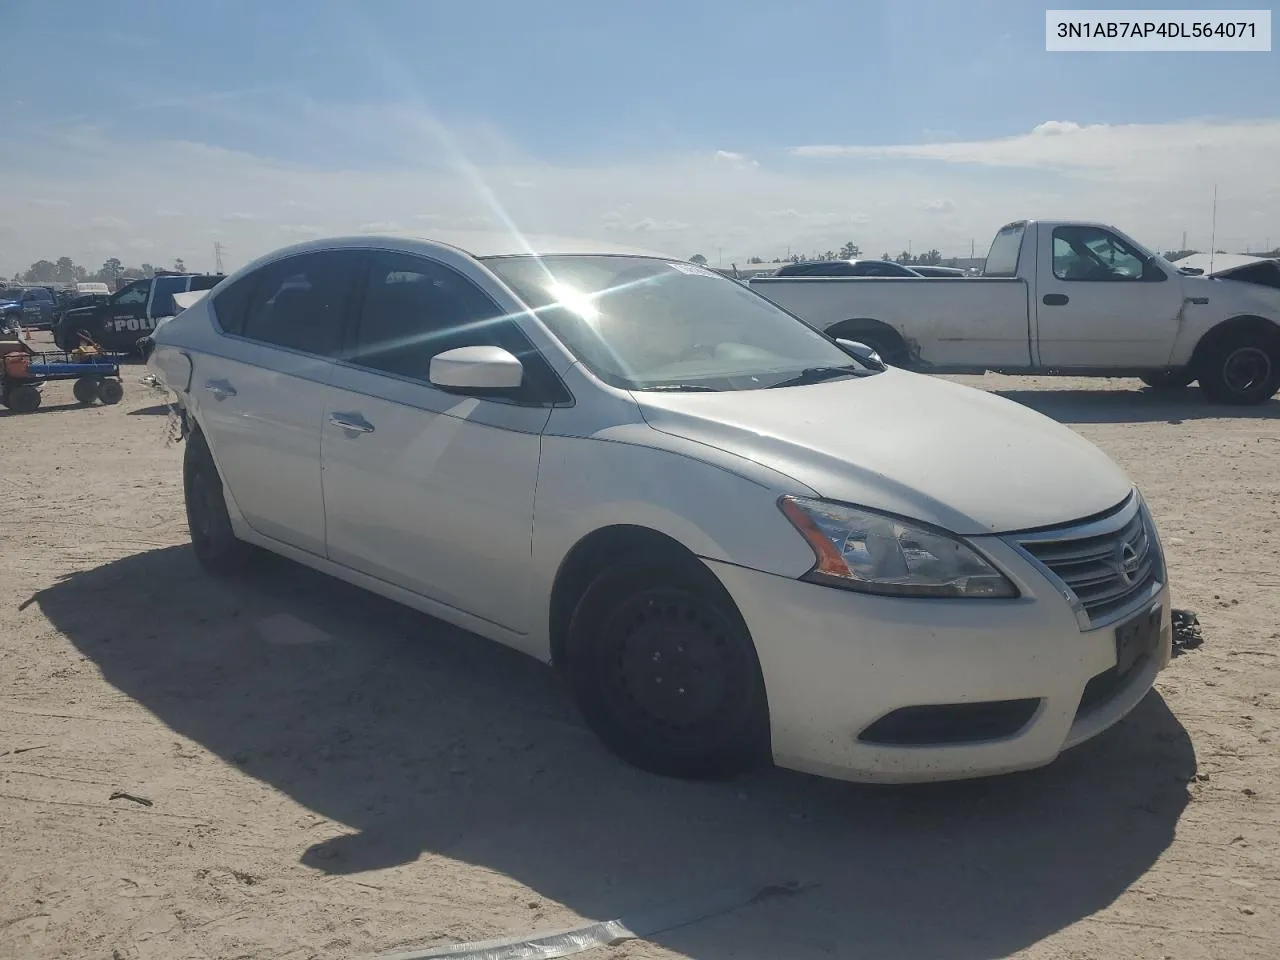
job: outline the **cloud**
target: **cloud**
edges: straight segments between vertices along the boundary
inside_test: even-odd
[[[849,240],[868,251],[939,248],[945,256],[968,255],[971,242],[982,251],[999,225],[1024,216],[1107,220],[1154,247],[1179,247],[1184,229],[1192,246],[1208,245],[1210,188],[1219,183],[1218,238],[1224,249],[1260,248],[1280,220],[1280,194],[1273,163],[1280,154],[1280,120],[1104,126],[1055,119],[1007,137],[882,146],[801,147],[762,159],[709,148],[566,163],[533,157],[493,131],[443,126],[407,108],[311,105],[297,114],[244,101],[225,117],[228,124],[243,114],[255,134],[268,130],[292,152],[298,143],[333,143],[334,131],[351,130],[367,163],[317,147],[307,161],[229,149],[220,143],[137,139],[134,127],[41,126],[25,138],[22,153],[0,159],[1,274],[7,275],[37,259],[68,255],[87,263],[127,252],[131,234],[198,269],[212,267],[212,237],[225,241],[228,269],[299,238],[412,229],[444,241],[482,228],[630,243],[680,256],[723,249],[725,261],[836,249]],[[119,196],[180,197],[183,210],[132,208],[128,226],[117,217]],[[23,198],[60,198],[50,207]]]
[[[758,168],[759,162],[741,153],[722,150],[717,150],[712,158],[716,163],[736,169],[744,170]]]
[[[49,208],[65,208],[70,206],[69,201],[59,199],[31,198],[26,202],[33,206]]]
[[[156,245],[153,241],[147,238],[135,238],[129,241],[128,246],[130,249],[140,251],[153,249]]]

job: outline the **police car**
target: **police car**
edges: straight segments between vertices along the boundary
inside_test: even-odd
[[[163,319],[174,316],[180,309],[174,299],[175,295],[196,291],[209,291],[223,279],[222,274],[195,274],[162,272],[151,278],[132,281],[115,293],[104,304],[67,310],[53,329],[55,343],[63,350],[73,350],[86,337],[108,351],[118,353],[132,353],[136,351],[140,340],[148,336]]]

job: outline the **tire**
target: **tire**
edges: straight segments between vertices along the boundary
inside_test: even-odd
[[[42,395],[35,385],[21,384],[8,389],[7,406],[15,413],[32,413],[40,407],[42,400]]]
[[[99,381],[97,387],[97,397],[105,405],[117,405],[123,397],[124,393],[122,381],[112,378],[106,378]]]
[[[227,576],[242,572],[250,555],[249,546],[235,537],[226,506],[223,486],[203,435],[197,432],[189,438],[184,456],[184,496],[190,536],[197,560],[206,571],[217,576]]]
[[[73,395],[77,402],[83,405],[90,405],[98,399],[99,393],[99,385],[97,379],[92,377],[81,377],[75,381],[73,388]]]
[[[1280,389],[1280,335],[1256,331],[1248,331],[1224,336],[1207,350],[1202,360],[1198,378],[1202,390],[1214,402],[1233,405],[1254,405],[1270,400]]]
[[[1171,391],[1183,389],[1191,384],[1196,378],[1195,373],[1185,368],[1180,369],[1159,371],[1142,375],[1139,380],[1156,391]]]
[[[584,592],[570,621],[566,668],[575,699],[589,726],[612,752],[635,767],[660,775],[693,779],[721,779],[739,774],[767,759],[769,742],[767,701],[757,656],[747,629],[726,591],[699,561],[650,556],[620,562],[604,570]]]

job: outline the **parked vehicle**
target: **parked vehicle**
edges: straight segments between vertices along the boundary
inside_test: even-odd
[[[751,279],[750,287],[833,336],[854,338],[874,346],[889,363],[930,372],[996,372],[1137,377],[1156,389],[1182,388],[1197,379],[1206,397],[1225,404],[1256,404],[1270,399],[1280,388],[1280,292],[1265,284],[1226,277],[1190,276],[1114,228],[1103,224],[1060,221],[1018,221],[1001,228],[993,242],[982,276],[960,284],[932,282],[859,283],[783,278]]]
[[[87,338],[110,352],[136,355],[139,340],[155,328],[157,321],[178,313],[173,294],[194,290],[210,290],[223,279],[222,275],[180,274],[158,274],[152,279],[135,280],[112,295],[103,303],[66,310],[53,329],[55,343],[63,350],[72,349]]]
[[[913,264],[911,268],[915,273],[923,277],[930,278],[952,279],[963,278],[969,276],[963,269],[936,265]]]
[[[861,344],[838,344],[738,283],[692,263],[520,237],[474,256],[442,243],[365,236],[300,244],[255,261],[157,331],[150,370],[175,393],[188,428],[183,482],[194,553],[210,572],[242,571],[249,544],[265,548],[558,665],[591,726],[616,753],[645,769],[681,776],[728,775],[769,754],[782,765],[842,778],[899,781],[970,777],[1038,766],[1116,722],[1144,697],[1170,656],[1171,622],[1164,561],[1155,528],[1138,492],[1111,459],[1068,428],[999,396],[886,366]]]
[[[782,266],[771,276],[780,277],[881,277],[918,278],[922,276],[912,268],[889,260],[854,260],[831,260],[803,261]]]
[[[0,291],[0,330],[14,330],[19,326],[31,329],[46,329],[52,324],[55,310],[55,299],[53,293],[48,287],[31,285],[18,287],[10,286]]]

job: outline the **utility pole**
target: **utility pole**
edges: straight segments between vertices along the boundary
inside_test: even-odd
[[[223,255],[224,249],[223,244],[219,241],[214,241],[215,273],[219,274],[223,274]]]
[[[970,252],[970,260],[975,259],[975,241],[971,237]]]

